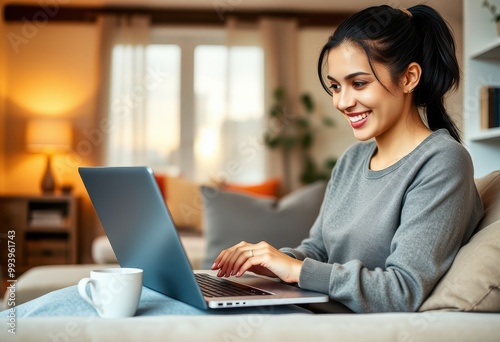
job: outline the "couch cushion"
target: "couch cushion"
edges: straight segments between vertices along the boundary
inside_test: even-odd
[[[222,250],[244,240],[253,244],[265,240],[277,248],[288,246],[295,247],[308,235],[309,231],[317,216],[323,199],[326,186],[325,182],[319,181],[312,184],[305,186],[278,200],[260,196],[247,195],[242,193],[221,190],[213,187],[201,186],[201,192],[204,203],[204,224],[207,243],[206,257],[203,267],[208,269]]]
[[[200,183],[181,177],[165,177],[165,179],[157,179],[161,188],[166,201],[176,226],[180,230],[193,230],[199,232],[203,232],[203,202],[200,192]],[[278,178],[273,178],[260,183],[248,184],[229,183],[219,184],[212,184],[220,189],[250,194],[266,196],[275,198],[278,197],[280,182]],[[211,186],[212,182],[204,185]]]
[[[169,210],[178,229],[186,229],[202,232],[202,215],[203,203],[199,191],[199,184],[193,181],[180,177],[167,177],[165,184],[165,197]]]
[[[440,281],[435,288],[428,299],[421,306],[420,311],[445,309],[447,310],[500,312],[500,170],[477,180],[476,184],[484,204],[485,213],[477,228],[475,233],[467,244],[460,249],[450,269]]]

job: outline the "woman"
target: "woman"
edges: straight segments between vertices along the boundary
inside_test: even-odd
[[[483,212],[482,203],[475,187],[472,162],[465,148],[461,145],[458,130],[444,107],[444,96],[459,83],[459,71],[452,34],[443,18],[433,9],[422,4],[406,9],[395,9],[388,6],[371,7],[355,14],[344,21],[329,39],[320,54],[318,71],[322,85],[332,96],[334,105],[351,126],[355,137],[361,142],[348,149],[339,160],[332,174],[319,215],[308,236],[298,247],[278,250],[265,242],[254,244],[242,242],[221,252],[211,269],[219,269],[218,276],[240,276],[248,271],[279,278],[285,282],[296,283],[302,288],[322,292],[356,312],[416,311],[451,265],[460,247],[468,241]]]

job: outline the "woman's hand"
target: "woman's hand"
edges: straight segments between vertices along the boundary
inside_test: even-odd
[[[222,251],[215,260],[211,268],[213,270],[219,270],[217,276],[222,277],[228,277],[232,275],[239,277],[243,275],[246,271],[250,271],[262,275],[273,277],[278,277],[282,280],[289,283],[298,282],[302,265],[302,261],[296,259],[281,252],[266,242],[261,242],[257,244],[251,244],[243,241],[234,246]]]

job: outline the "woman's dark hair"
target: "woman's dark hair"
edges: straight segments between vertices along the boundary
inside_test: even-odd
[[[324,63],[329,51],[345,42],[355,43],[365,51],[371,68],[378,80],[373,67],[374,62],[380,63],[388,67],[392,79],[395,83],[403,74],[410,63],[415,62],[421,66],[422,72],[419,84],[414,90],[414,104],[419,107],[424,108],[427,124],[432,131],[445,127],[456,141],[461,142],[459,131],[444,106],[444,96],[449,90],[457,88],[460,80],[460,72],[455,53],[455,42],[451,31],[446,22],[437,11],[426,5],[418,5],[405,10],[397,9],[384,5],[367,8],[351,16],[340,24],[321,51],[318,63],[318,74],[323,88],[332,96],[329,85],[323,74]]]

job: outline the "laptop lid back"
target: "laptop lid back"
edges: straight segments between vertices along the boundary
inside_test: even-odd
[[[202,309],[207,309],[207,305],[197,284],[188,259],[179,238],[170,214],[159,189],[151,169],[147,167],[80,167],[79,172],[88,193],[121,267],[134,267],[144,269],[143,285],[168,296]]]

